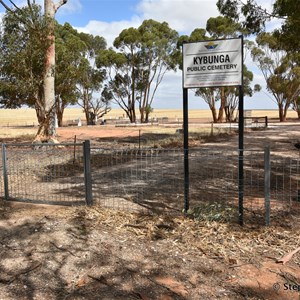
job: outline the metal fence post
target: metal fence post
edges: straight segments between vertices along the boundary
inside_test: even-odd
[[[6,148],[5,144],[2,144],[2,156],[3,174],[4,192],[4,196],[5,200],[8,200],[9,198],[8,178],[7,169],[7,161],[6,152]]]
[[[265,204],[265,223],[268,227],[270,224],[270,178],[271,174],[270,161],[270,146],[265,146],[264,153],[264,184]]]
[[[92,195],[92,183],[91,170],[90,151],[90,142],[89,140],[85,140],[83,144],[84,164],[84,168],[85,188],[85,193],[86,203],[88,206],[92,206],[93,202]]]

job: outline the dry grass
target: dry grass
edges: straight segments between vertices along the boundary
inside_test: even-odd
[[[234,223],[230,223],[206,219],[202,220],[190,218],[163,216],[143,216],[117,211],[119,212],[103,209],[99,210],[96,206],[91,209],[87,208],[86,213],[92,219],[97,219],[101,225],[113,226],[118,231],[130,232],[140,237],[145,237],[151,240],[164,239],[170,239],[174,241],[180,241],[182,250],[188,251],[193,249],[223,257],[227,260],[232,256],[241,261],[249,260],[251,258],[257,260],[257,253],[267,254],[279,258],[284,254],[293,250],[300,240],[296,231],[292,229],[292,218],[274,220],[273,227],[266,227],[255,224],[251,224],[241,227]],[[212,216],[212,210],[201,212],[207,216]],[[299,257],[294,256],[294,261],[299,264]]]
[[[27,108],[23,108],[21,109],[0,109],[0,126],[5,126],[7,127],[16,125],[21,126],[28,126],[37,125],[35,110]],[[182,109],[155,109],[151,116],[156,118],[167,117],[173,119],[178,119],[182,120]],[[83,113],[81,108],[66,108],[64,115],[64,121],[79,119],[77,118],[85,119],[84,113]],[[190,109],[189,112],[189,118],[192,119],[196,118],[199,119],[211,119],[211,114],[210,110],[194,110]],[[277,110],[252,110],[252,116],[256,117],[261,116],[267,116],[270,118],[277,118],[278,114]],[[125,116],[123,111],[120,109],[113,109],[106,115],[106,119],[121,118]],[[293,111],[288,111],[288,118],[297,118],[297,114]]]
[[[33,139],[37,131],[37,127],[29,127],[31,128],[25,127],[0,127],[0,139],[8,139],[6,138],[12,139],[16,138],[20,139],[29,140]]]

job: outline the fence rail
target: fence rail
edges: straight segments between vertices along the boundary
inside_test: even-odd
[[[89,140],[81,144],[46,145],[2,144],[1,153],[0,192],[2,197],[8,200],[26,201],[35,203],[75,205],[98,203],[104,207],[109,207],[117,209],[151,213],[181,213],[184,206],[184,173],[183,162],[184,158],[182,149],[106,149],[90,145]],[[267,225],[275,212],[289,212],[294,204],[300,204],[299,170],[299,158],[286,153],[280,155],[272,153],[268,147],[263,150],[244,150],[244,209],[258,215]],[[214,151],[204,146],[200,149],[189,149],[189,176],[190,208],[193,212],[197,211],[211,213],[213,218],[224,217],[224,212],[228,213],[230,218],[237,220],[238,208],[238,151],[228,150]]]

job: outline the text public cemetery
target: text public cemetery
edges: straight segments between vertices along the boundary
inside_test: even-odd
[[[187,70],[188,72],[192,71],[196,71],[217,70],[222,70],[235,69],[237,68],[237,64],[231,64],[230,58],[229,55],[225,55],[220,55],[200,56],[196,56],[193,58],[193,62],[194,66],[192,67],[188,67]],[[215,65],[218,64],[220,65]]]

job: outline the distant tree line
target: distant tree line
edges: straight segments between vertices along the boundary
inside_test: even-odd
[[[50,0],[44,0],[44,15],[40,6],[29,0],[26,7],[18,7],[14,3],[10,9],[4,1],[0,2],[6,9],[0,30],[0,105],[6,108],[16,108],[26,105],[35,109],[40,126],[36,139],[41,142],[54,136],[53,119],[56,114],[60,127],[62,123],[64,110],[67,106],[76,104],[81,106],[89,123],[92,116],[103,117],[110,109],[111,103],[117,103],[124,111],[131,122],[148,122],[157,90],[167,72],[182,67],[181,47],[183,42],[193,42],[223,38],[234,38],[242,34],[246,37],[256,33],[256,42],[245,40],[245,56],[250,55],[262,72],[268,89],[278,106],[280,120],[284,122],[289,106],[297,111],[300,118],[300,110],[299,27],[299,2],[290,0],[276,0],[271,12],[265,11],[253,1],[219,0],[217,5],[222,16],[207,20],[206,28],[195,28],[189,36],[181,36],[166,23],[153,20],[146,20],[137,28],[124,29],[114,40],[113,48],[108,48],[103,37],[78,32],[68,23],[61,25],[54,20],[55,13],[59,7],[65,4],[66,0],[59,1],[56,5]],[[211,110],[213,122],[234,121],[236,108],[238,103],[238,89],[233,87],[195,89],[195,94],[205,101]],[[244,93],[251,97],[253,93],[261,89],[259,85],[252,85],[254,75],[244,64]],[[283,18],[282,27],[272,32],[265,32],[265,24],[269,18]],[[49,12],[51,4],[57,9]]]

